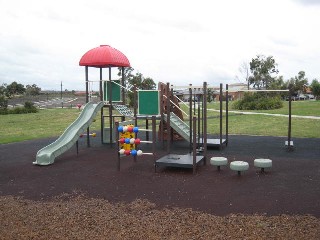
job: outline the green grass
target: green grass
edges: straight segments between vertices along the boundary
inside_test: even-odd
[[[250,135],[273,136],[288,136],[288,118],[284,117],[278,117],[259,115],[245,115],[229,115],[229,134],[244,135]],[[293,118],[292,119],[292,137],[309,138],[320,138],[320,131],[315,129],[320,129],[320,120]],[[208,119],[208,134],[219,134],[220,129],[219,124],[219,118]],[[225,119],[223,119],[223,131],[225,134]]]
[[[79,110],[75,109],[53,109],[41,110],[37,113],[25,114],[0,115],[0,144],[15,142],[34,139],[60,136],[63,132],[79,115]],[[237,115],[229,113],[229,134],[236,134],[257,135],[274,136],[286,136],[288,131],[288,118],[284,117],[257,115]],[[292,136],[297,137],[320,138],[320,120],[292,118]],[[307,115],[320,116],[320,101],[298,101],[293,103],[293,114],[298,115]],[[208,111],[208,134],[218,134],[219,130],[219,120],[217,112]],[[96,120],[90,127],[92,131],[100,131],[100,113],[97,114]],[[280,113],[287,114],[287,110],[285,106],[283,109],[276,110],[267,112],[274,113]],[[214,108],[219,109],[219,103],[210,103],[208,108]],[[109,122],[107,117],[106,122]]]
[[[23,114],[18,114],[0,115],[0,144],[14,142],[16,142],[33,139],[51,137],[56,137],[62,134],[66,127],[70,125],[79,115],[79,110],[75,109],[53,109],[41,110],[37,113]],[[99,120],[92,124],[92,130],[100,128],[98,124]]]
[[[320,116],[320,101],[292,101],[292,115],[309,116]],[[280,114],[288,114],[289,109],[288,105],[288,101],[284,101],[283,107],[279,109],[271,110],[261,110],[257,111],[249,110],[244,110],[244,112],[259,112],[263,113]],[[208,109],[212,109],[219,110],[220,108],[220,103],[218,102],[212,102],[208,104]],[[236,110],[232,108],[232,102],[229,102],[229,110]],[[225,101],[223,104],[223,109],[225,109]],[[240,111],[241,113],[240,109],[235,111]]]

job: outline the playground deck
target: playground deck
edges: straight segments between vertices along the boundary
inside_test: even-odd
[[[87,148],[85,139],[79,143],[80,149],[77,157],[75,146],[59,157],[52,166],[36,166],[32,164],[38,150],[52,142],[52,138],[0,145],[0,196],[13,195],[35,200],[50,199],[61,194],[79,191],[93,198],[104,198],[111,202],[130,202],[138,198],[147,199],[160,207],[168,206],[173,207],[190,208],[218,215],[224,215],[232,213],[279,215],[278,214],[302,215],[310,214],[320,218],[320,164],[320,139],[294,139],[295,151],[287,152],[284,147],[285,137],[229,136],[229,145],[221,150],[213,149],[208,149],[208,157],[215,156],[222,156],[227,157],[229,161],[240,160],[249,162],[250,166],[248,171],[239,176],[227,167],[222,167],[220,172],[207,161],[207,165],[198,165],[196,174],[192,175],[192,169],[164,167],[160,167],[154,173],[154,163],[151,156],[144,155],[135,162],[131,156],[121,158],[121,171],[117,172],[117,151],[108,145],[101,145],[99,136],[92,143],[92,148]],[[273,160],[273,167],[264,174],[253,167],[254,158],[269,158]],[[176,141],[171,148],[174,154],[186,154],[188,150],[188,143],[184,141]],[[167,154],[158,143],[157,155],[158,159]],[[151,146],[145,145],[145,151],[150,151]]]

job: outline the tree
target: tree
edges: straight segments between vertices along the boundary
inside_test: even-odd
[[[246,62],[242,62],[239,68],[239,72],[240,72],[242,76],[245,80],[246,81],[248,86],[248,90],[249,90],[249,86],[250,84],[249,80],[250,74],[250,67],[248,63]]]
[[[8,106],[8,101],[5,97],[4,95],[0,95],[0,111],[1,109],[6,110]]]
[[[6,90],[6,94],[8,98],[10,98],[15,95],[20,94],[24,94],[26,89],[25,89],[24,85],[20,84],[18,84],[18,83],[14,81],[14,82],[10,83],[12,84],[7,85]]]
[[[311,84],[310,86],[313,94],[316,98],[317,100],[320,96],[320,82],[316,79],[314,79]]]
[[[133,106],[133,102],[134,94],[133,96],[134,87],[135,85],[137,89],[146,90],[151,90],[156,88],[156,85],[153,79],[149,77],[144,77],[142,73],[136,73],[134,76],[133,73],[134,69],[131,67],[127,68],[124,68],[125,87],[131,91],[133,92],[128,92],[128,97],[130,101],[128,105]],[[122,73],[121,68],[118,68],[119,71],[117,75],[121,78],[122,78]]]
[[[263,55],[257,55],[257,57],[252,59],[250,63],[250,70],[252,74],[253,75],[249,77],[250,86],[252,84],[254,88],[259,89],[269,89],[269,85],[275,80],[275,77],[271,76],[274,74],[278,74],[277,64],[276,63],[272,56],[267,57],[267,58]]]
[[[124,71],[124,86],[125,88],[128,84],[128,82],[130,82],[134,75],[132,73],[134,70],[134,68],[130,67],[125,67],[124,69],[123,67]],[[121,80],[122,79],[122,67],[118,67],[118,73],[117,75],[119,76],[119,80]]]
[[[26,85],[26,94],[28,95],[35,96],[40,94],[41,88],[40,88],[35,84],[31,84],[33,85]]]
[[[4,84],[0,86],[0,96],[5,96],[6,94],[6,84]]]
[[[305,72],[303,71],[299,71],[298,76],[291,78],[286,82],[287,89],[288,87],[294,94],[298,94],[304,92],[302,91],[306,91],[305,90],[304,86],[308,84],[308,80],[305,76]]]

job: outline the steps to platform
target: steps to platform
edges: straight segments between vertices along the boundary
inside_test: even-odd
[[[177,116],[173,113],[171,111],[170,116],[170,126],[184,138],[185,140],[190,141],[190,128],[188,124],[187,124]],[[167,119],[167,115],[165,113],[164,117],[165,121]]]

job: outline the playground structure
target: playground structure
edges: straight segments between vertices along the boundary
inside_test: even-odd
[[[86,104],[86,105],[77,119],[68,127],[66,129],[62,135],[55,141],[47,146],[43,148],[38,151],[36,157],[36,161],[32,164],[43,165],[48,165],[53,163],[55,158],[59,156],[69,149],[75,144],[77,145],[77,153],[78,151],[78,140],[85,130],[85,129],[89,127],[98,111],[102,108],[104,102],[100,102],[96,104],[90,102]],[[90,133],[86,135],[89,139]]]
[[[228,145],[228,85],[226,85],[226,90],[223,92],[223,85],[220,83],[220,109],[219,113],[220,125],[220,133],[218,139],[208,138],[207,123],[207,84],[205,81],[202,87],[203,91],[202,94],[192,92],[194,88],[191,84],[185,88],[189,88],[189,115],[180,108],[178,99],[173,93],[173,88],[170,88],[170,84],[159,83],[158,90],[139,90],[134,87],[134,105],[133,112],[126,104],[124,67],[131,67],[128,59],[119,51],[107,45],[101,45],[101,46],[90,50],[82,57],[79,63],[80,66],[85,66],[86,88],[86,100],[87,104],[78,119],[66,129],[67,133],[62,135],[57,141],[42,149],[37,154],[37,159],[33,164],[43,165],[52,164],[55,158],[67,150],[76,142],[78,154],[78,138],[87,135],[87,146],[90,147],[90,136],[96,136],[90,132],[89,126],[100,109],[101,121],[101,143],[109,143],[111,147],[117,142],[118,128],[114,126],[126,124],[126,117],[137,126],[138,120],[146,120],[146,131],[149,127],[149,120],[152,120],[152,129],[153,145],[156,141],[156,135],[155,130],[156,120],[160,120],[158,133],[158,137],[164,147],[164,140],[167,140],[167,155],[157,160],[154,158],[155,171],[158,166],[165,166],[191,168],[195,171],[198,164],[202,163],[207,164],[207,147],[217,147],[221,148]],[[89,81],[88,67],[100,68],[99,89],[100,101],[97,105],[90,102],[89,95],[89,84],[94,81]],[[189,142],[189,152],[185,155],[171,153],[171,141],[184,139]],[[121,80],[111,80],[111,67],[121,67],[122,76]],[[289,97],[289,125],[287,146],[290,150],[292,146],[291,135],[291,97]],[[225,129],[225,139],[223,136],[223,110],[222,97],[224,93],[226,94]],[[103,80],[102,71],[103,68],[108,68],[109,72],[109,80]],[[189,126],[183,119],[183,112],[189,119]],[[119,111],[119,115],[114,115],[113,110]],[[197,105],[193,100],[196,96],[198,98]],[[86,106],[90,106],[95,110],[91,111],[87,111],[90,107]],[[138,153],[133,151],[135,160]],[[108,108],[108,114],[103,114],[106,112],[104,108]],[[149,135],[147,130],[146,135],[148,141]],[[83,134],[86,127],[87,133]],[[109,120],[107,125],[105,119]],[[118,169],[120,170],[120,159]],[[156,156],[153,150],[153,156]],[[125,155],[129,155],[127,151]]]
[[[155,163],[156,159],[156,155],[155,153],[156,145],[156,117],[152,115],[152,130],[146,129],[141,129],[136,126],[130,125],[125,125],[123,126],[119,125],[119,121],[115,123],[116,131],[117,131],[116,138],[118,153],[117,169],[120,171],[120,163],[121,157],[132,155],[135,162],[137,156],[148,155],[152,155]],[[141,131],[152,131],[152,141],[143,141],[139,138],[138,137],[138,132]],[[146,153],[141,150],[136,148],[142,143],[152,144],[152,152],[150,153]]]

